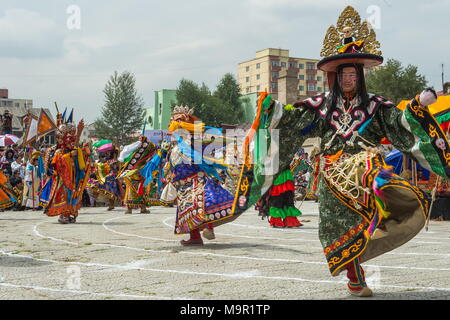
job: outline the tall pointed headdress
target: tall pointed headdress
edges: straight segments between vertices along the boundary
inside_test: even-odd
[[[336,25],[331,25],[328,29],[323,42],[323,47],[320,54],[323,58],[317,65],[318,69],[327,72],[336,72],[337,67],[344,64],[361,64],[366,68],[373,67],[379,65],[384,61],[381,55],[380,44],[376,39],[376,33],[367,21],[362,22],[359,14],[353,7],[347,6],[340,15]]]

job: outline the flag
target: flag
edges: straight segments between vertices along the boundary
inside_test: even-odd
[[[45,111],[45,110],[41,108],[41,110],[38,122],[37,130],[37,134],[40,136],[44,135],[52,131],[56,130],[57,127],[51,118]]]
[[[37,137],[38,133],[38,118],[32,114],[28,114],[27,117],[27,129],[23,138],[23,144],[27,145],[28,144],[32,142]]]
[[[62,115],[61,120],[62,118],[62,123],[66,123],[65,116],[66,118],[66,115],[67,107],[66,107]]]
[[[72,110],[66,122],[69,123],[73,122],[73,107]]]

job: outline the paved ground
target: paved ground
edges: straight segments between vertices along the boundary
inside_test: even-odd
[[[179,240],[186,237],[173,235],[175,208],[154,207],[151,214],[125,215],[123,208],[109,212],[104,208],[82,208],[77,224],[59,225],[56,217],[48,218],[40,212],[0,212],[0,299],[352,299],[345,290],[343,276],[334,278],[329,275],[318,237],[318,210],[315,202],[305,202],[302,206],[304,225],[301,229],[287,230],[269,228],[266,220],[261,220],[255,211],[248,212],[233,222],[216,228],[216,240],[206,242],[206,246],[194,248],[179,246]],[[431,222],[429,232],[422,231],[418,236],[402,247],[365,264],[368,282],[376,294],[372,299],[450,299],[450,222]]]

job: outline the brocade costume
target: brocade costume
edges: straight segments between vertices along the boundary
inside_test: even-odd
[[[203,243],[200,233],[203,229],[203,236],[210,240],[215,238],[213,231],[214,227],[224,223],[232,221],[239,216],[232,214],[233,195],[212,178],[222,181],[217,170],[227,169],[224,165],[216,162],[212,159],[206,159],[203,155],[203,144],[201,151],[196,150],[193,141],[203,138],[204,126],[193,114],[193,110],[186,107],[176,106],[173,112],[169,129],[176,141],[176,145],[170,150],[169,161],[170,182],[165,188],[173,187],[177,203],[177,212],[174,234],[190,234],[190,240],[180,242],[184,245],[202,245]]]
[[[44,165],[48,178],[41,192],[40,201],[45,208],[45,213],[49,216],[59,216],[58,222],[64,224],[71,223],[75,223],[82,200],[83,192],[86,187],[91,167],[91,159],[89,146],[79,147],[78,142],[85,123],[81,120],[76,128],[72,122],[64,120],[58,112],[57,117],[58,132],[57,130],[57,145],[45,151],[44,161]]]
[[[124,181],[126,188],[123,203],[127,208],[126,213],[132,213],[132,209],[140,208],[142,213],[147,213],[146,207],[148,202],[148,191],[144,186],[144,177],[140,174],[140,170],[144,168],[147,163],[155,153],[157,147],[143,135],[139,140],[132,144],[125,147],[124,148],[119,156],[118,160],[124,163],[118,175],[118,177]]]
[[[37,164],[37,160],[38,160],[40,156],[40,152],[34,152],[30,160],[27,164],[25,170],[24,186],[23,195],[22,205],[28,208],[37,209],[40,205],[39,197],[41,177],[39,173],[39,169]]]
[[[101,162],[95,163],[95,171],[96,179],[90,178],[87,185],[90,195],[94,197],[96,201],[103,202],[109,204],[109,210],[112,210],[114,208],[114,204],[121,199],[121,187],[117,178],[117,174],[120,169],[120,164],[117,159],[113,156],[111,158]]]
[[[321,152],[319,156],[319,235],[330,272],[334,277],[346,268],[349,280],[348,287],[351,293],[360,296],[369,296],[373,293],[367,287],[360,264],[398,247],[412,239],[424,227],[431,203],[424,192],[404,179],[392,173],[377,148],[385,137],[399,150],[419,162],[422,167],[450,180],[450,145],[443,131],[426,107],[437,99],[433,90],[426,90],[412,99],[403,112],[391,102],[381,96],[365,93],[363,67],[370,67],[382,63],[382,57],[372,53],[349,52],[327,57],[318,63],[318,68],[326,72],[332,90],[290,105],[283,105],[265,93],[260,94],[255,127],[268,130],[269,134],[280,139],[269,139],[269,149],[264,157],[257,158],[253,167],[248,160],[243,166],[240,183],[235,201],[235,212],[242,212],[264,195],[289,166],[295,151],[299,149],[307,138],[321,137]],[[344,71],[358,81],[356,93],[345,95],[341,92]],[[241,197],[246,198],[246,205],[238,205]],[[250,157],[247,147],[245,151],[246,159]]]
[[[11,190],[8,185],[8,178],[1,170],[0,172],[0,210],[4,210],[14,206],[20,199],[19,197],[15,198],[16,195]]]

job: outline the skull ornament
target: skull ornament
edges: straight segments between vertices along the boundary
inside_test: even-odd
[[[435,143],[438,148],[442,150],[446,150],[446,144],[444,139],[440,138],[438,139],[437,139]]]

